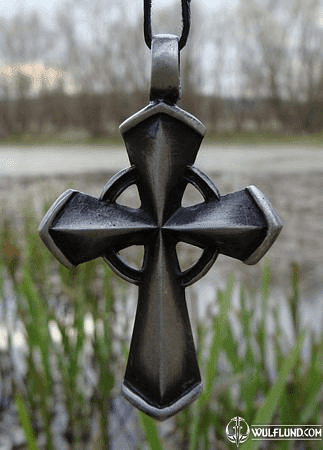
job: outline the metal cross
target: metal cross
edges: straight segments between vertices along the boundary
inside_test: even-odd
[[[210,179],[193,165],[205,132],[204,126],[195,118],[175,105],[179,95],[179,75],[178,38],[169,34],[153,37],[152,50],[152,70],[151,103],[145,108],[122,124],[120,129],[124,139],[131,167],[120,172],[107,183],[99,199],[70,189],[62,194],[47,213],[40,226],[41,237],[52,252],[65,266],[73,266],[102,256],[120,276],[140,287],[136,317],[122,391],[131,403],[154,418],[162,420],[178,412],[200,394],[202,386],[185,298],[185,288],[199,279],[209,270],[219,253],[238,259],[248,264],[255,264],[268,249],[279,234],[282,222],[263,194],[254,186],[221,197]],[[195,266],[181,272],[175,246],[181,241],[195,245],[204,251]],[[131,267],[120,258],[118,251],[132,245],[144,245],[144,263],[140,270]],[[142,206],[136,209],[118,204],[117,199],[133,183],[137,186]],[[182,199],[188,183],[201,192],[204,202],[183,208]]]

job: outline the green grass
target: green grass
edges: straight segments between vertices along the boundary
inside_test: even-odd
[[[23,428],[24,429],[27,441],[29,450],[37,450],[36,442],[36,438],[31,424],[29,415],[27,409],[26,409],[24,400],[21,395],[17,394],[16,395],[16,406],[19,418]]]
[[[23,384],[14,383],[14,396],[18,416],[26,437],[26,449],[38,449],[37,439],[41,434],[46,436],[46,449],[56,449],[52,428],[55,402],[62,402],[68,414],[66,434],[71,449],[110,449],[110,437],[107,432],[110,420],[111,400],[114,392],[120,384],[124,369],[129,343],[114,332],[116,296],[122,302],[126,293],[126,285],[115,278],[103,261],[94,261],[69,271],[56,262],[39,240],[37,232],[38,220],[30,208],[25,212],[23,230],[16,230],[7,220],[0,224],[0,249],[8,242],[17,250],[9,255],[0,254],[0,303],[4,293],[4,278],[10,279],[17,299],[18,314],[24,325],[24,333],[27,344],[27,373]],[[281,343],[285,335],[279,324],[277,312],[270,304],[270,266],[264,265],[258,300],[241,287],[239,293],[239,307],[233,308],[232,301],[233,293],[237,288],[234,278],[229,276],[225,290],[217,292],[214,301],[219,305],[219,312],[198,325],[198,357],[205,389],[199,399],[172,419],[172,432],[165,436],[159,423],[139,412],[137,414],[140,433],[143,437],[137,448],[198,450],[203,449],[230,449],[225,434],[225,427],[233,417],[240,416],[250,424],[321,424],[323,415],[322,381],[323,377],[323,339],[316,341],[309,331],[299,329],[298,318],[299,290],[297,265],[291,267],[291,292],[289,302],[296,340],[287,353],[283,351]],[[276,327],[272,341],[277,376],[272,380],[269,376],[266,363],[268,341],[266,317],[269,313],[273,316]],[[298,448],[294,441],[261,443],[263,449],[290,450]],[[305,363],[300,354],[305,334],[309,336],[311,343],[310,363]],[[96,382],[92,392],[86,390],[86,368],[89,363],[96,375]],[[303,442],[302,450],[322,449],[322,442]],[[247,450],[259,448],[260,442],[249,439],[241,448]],[[87,317],[92,318],[93,332],[89,336],[84,326]],[[92,350],[91,360],[87,360],[85,349],[90,346]],[[97,422],[97,432],[93,434],[93,417]],[[240,334],[236,335],[234,323],[239,323]],[[59,340],[53,338],[53,326],[57,331]],[[256,316],[257,301],[261,314]],[[130,324],[124,324],[124,335]],[[120,348],[117,353],[113,350],[116,345]]]

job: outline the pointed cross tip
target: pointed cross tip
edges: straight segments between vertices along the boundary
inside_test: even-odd
[[[277,238],[281,231],[284,223],[265,195],[255,186],[251,185],[252,186],[247,187],[248,191],[264,215],[267,223],[267,233],[265,238],[261,244],[244,262],[245,264],[252,265],[256,264],[264,255],[269,249]]]
[[[38,231],[42,240],[47,247],[54,255],[60,262],[68,268],[72,268],[75,266],[66,257],[62,252],[56,245],[54,241],[50,235],[49,230],[54,220],[62,209],[75,193],[79,192],[72,189],[68,189],[60,195],[47,212],[40,223]]]
[[[171,404],[167,406],[159,408],[154,406],[149,403],[136,393],[123,383],[122,386],[122,393],[125,398],[135,407],[154,419],[159,421],[163,421],[178,413],[192,402],[199,397],[202,392],[203,388],[202,383],[199,383],[192,388],[182,396],[175,401]]]

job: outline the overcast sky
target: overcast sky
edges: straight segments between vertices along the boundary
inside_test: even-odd
[[[20,10],[24,10],[26,11],[34,9],[38,9],[40,11],[47,12],[51,13],[57,7],[61,4],[63,0],[0,0],[0,17],[6,16],[7,17],[15,13]],[[231,0],[227,1],[223,0],[192,0],[192,4],[195,1],[199,3],[202,7],[208,10],[215,10],[220,6],[226,4],[227,7],[230,7],[230,3],[233,7],[237,4],[237,0]],[[153,0],[153,5],[160,7],[169,5],[175,0]],[[131,1],[132,8],[140,11],[143,7],[143,0],[128,0]],[[112,0],[107,0],[107,5],[110,1]],[[115,0],[116,2],[119,0]]]

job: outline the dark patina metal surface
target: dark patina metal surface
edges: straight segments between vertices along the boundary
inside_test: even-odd
[[[120,129],[124,139],[131,166],[115,175],[105,186],[99,199],[71,190],[62,194],[45,216],[40,226],[40,234],[46,245],[64,265],[73,266],[102,256],[115,271],[126,280],[139,286],[138,305],[126,372],[122,389],[125,396],[138,408],[157,419],[162,420],[178,412],[200,394],[202,386],[185,298],[185,288],[199,279],[208,271],[219,253],[238,259],[247,264],[256,264],[277,238],[282,226],[281,220],[263,194],[254,185],[222,197],[211,180],[194,165],[205,130],[204,126],[194,117],[175,105],[180,93],[178,37],[170,35],[160,35],[152,39],[152,76],[150,104],[121,125]],[[180,241],[202,248],[202,255],[194,266],[181,272],[175,247]],[[119,255],[120,250],[133,245],[143,245],[145,250],[142,269],[131,268]],[[142,206],[136,209],[117,204],[117,198],[133,183],[137,186]],[[182,197],[189,183],[202,193],[204,201],[194,206],[182,207]]]

